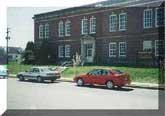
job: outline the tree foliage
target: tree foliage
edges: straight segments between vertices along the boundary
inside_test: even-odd
[[[30,41],[30,42],[27,43],[25,50],[23,54],[23,63],[26,64],[34,64],[35,62],[35,53],[34,55],[35,51],[35,48],[34,43]]]
[[[47,40],[43,40],[40,47],[39,47],[37,51],[39,52],[36,52],[37,58],[36,60],[38,60],[38,63],[44,65],[51,63],[50,62],[51,52],[50,47]]]

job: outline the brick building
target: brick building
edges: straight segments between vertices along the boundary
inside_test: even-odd
[[[160,56],[159,51],[159,46],[163,45],[164,40],[164,33],[160,34],[160,30],[164,30],[164,24],[165,20],[164,11],[164,2],[161,0],[126,0],[122,2],[118,0],[118,3],[114,3],[114,0],[109,0],[101,2],[84,6],[78,7],[69,8],[51,12],[39,14],[34,15],[34,26],[35,30],[34,35],[35,44],[40,45],[45,38],[49,43],[53,52],[54,63],[57,63],[71,60],[76,53],[80,54],[82,59],[86,63],[110,64],[135,65],[157,65],[158,57]]]

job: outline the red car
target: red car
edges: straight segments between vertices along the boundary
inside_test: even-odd
[[[129,74],[119,71],[121,70],[117,70],[109,69],[110,70],[104,69],[95,69],[93,70],[88,73],[87,74],[78,76],[74,78],[74,80],[77,84],[78,86],[82,86],[88,84],[92,85],[95,84],[102,85],[106,85],[106,87],[110,89],[115,87],[116,86],[120,88],[123,86],[124,86],[131,83],[131,82]]]

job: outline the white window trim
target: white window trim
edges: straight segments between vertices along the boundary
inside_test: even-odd
[[[126,47],[126,52],[127,50],[127,42],[119,42],[119,57],[126,57],[127,55],[126,56],[127,52],[125,55],[120,55],[121,51],[120,50],[120,44],[121,44],[125,43]]]
[[[89,33],[87,32],[88,33],[84,33],[83,28],[83,21],[86,20],[88,21],[88,19],[84,17],[81,21],[81,34],[84,35]],[[87,22],[87,24],[88,24],[88,23]],[[87,28],[88,28],[88,27],[87,26]]]
[[[64,56],[65,55],[60,53],[61,48],[64,52],[63,48],[65,48],[61,45],[59,46],[58,47],[58,56],[59,58],[63,58]]]
[[[153,27],[153,10],[152,9],[145,9],[143,12],[143,27],[144,29],[148,29]],[[151,19],[152,17],[151,21],[152,19],[151,26],[152,27],[145,27],[145,13],[146,11],[150,11],[151,10]]]
[[[160,8],[156,8],[155,11],[155,27],[158,27],[157,22],[158,24],[157,17],[157,10]]]
[[[157,53],[156,48],[156,43],[158,42],[159,45],[159,40],[155,40],[155,46],[154,44],[155,48],[155,56],[159,56],[159,53]]]
[[[42,33],[45,33],[43,32],[44,28],[44,27],[41,23],[39,26],[39,39],[42,39],[44,35],[41,36],[40,32],[41,30],[41,26],[42,28]]]
[[[110,42],[109,45],[109,56],[110,58],[115,57],[117,56],[115,55],[111,55],[110,52],[110,47],[113,43],[114,44],[116,45],[116,50],[117,52],[117,43],[115,42]]]
[[[97,31],[93,32],[92,31],[92,25],[93,27],[92,22],[93,20],[97,20],[96,19],[93,15],[90,19],[90,34],[95,34],[96,32]],[[96,29],[96,25],[95,23],[95,27]]]
[[[109,16],[109,32],[116,32],[117,31],[117,27],[115,30],[111,30],[111,17],[115,16],[117,19],[117,15],[115,14],[113,14]],[[117,20],[116,18],[116,22],[117,24]]]
[[[65,23],[65,36],[71,36],[71,31],[68,35],[67,30],[67,25],[69,22],[70,26],[70,31],[71,29],[71,21],[69,20],[68,19]]]
[[[58,27],[59,37],[64,37],[64,33],[63,31],[63,35],[62,36],[60,32],[61,28],[60,30],[61,26],[59,25],[63,25],[62,26],[64,32],[64,27],[63,21],[59,21]]]
[[[121,15],[126,15],[126,17],[127,17],[127,13],[120,13],[119,16],[119,31],[126,31],[127,29],[126,30],[127,26],[127,18],[126,18],[125,24],[126,22],[125,27],[126,25],[125,29],[121,29],[120,26],[121,26],[120,23],[121,23],[120,20]]]
[[[70,58],[70,54],[68,55],[66,55],[67,53],[66,48],[69,47],[69,52],[71,52],[71,46],[69,45],[65,45],[65,55],[66,58]]]
[[[44,27],[45,33],[45,38],[49,38],[49,24],[47,24],[49,23],[45,24],[45,29]],[[48,25],[48,36],[46,36],[46,32],[47,34],[46,29]]]

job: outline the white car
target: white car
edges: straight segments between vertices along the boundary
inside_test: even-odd
[[[0,79],[4,79],[8,77],[8,71],[6,67],[7,66],[1,65],[0,66]]]
[[[20,81],[29,80],[35,80],[39,82],[43,82],[45,80],[51,80],[49,81],[53,82],[57,79],[61,77],[60,73],[55,71],[53,71],[48,67],[30,67],[32,68],[28,71],[18,73],[17,76],[18,77]]]

